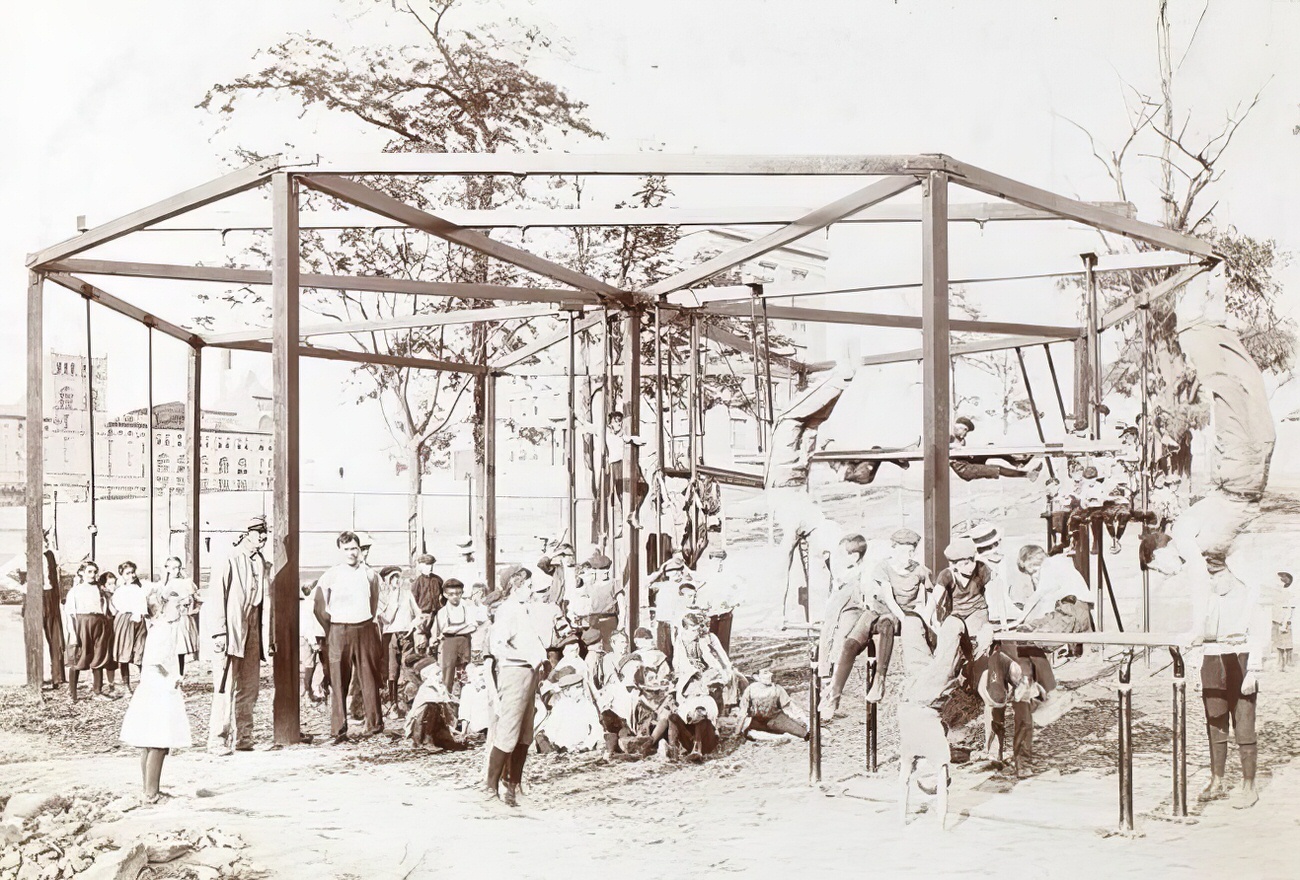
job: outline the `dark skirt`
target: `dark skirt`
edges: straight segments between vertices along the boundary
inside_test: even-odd
[[[76,634],[77,646],[68,648],[68,666],[75,670],[103,669],[111,666],[114,643],[112,622],[107,616],[100,614],[78,614],[72,616],[72,630]]]
[[[146,624],[144,620],[132,621],[130,613],[119,613],[113,620],[113,659],[118,663],[128,663],[140,666],[143,658],[146,636]]]

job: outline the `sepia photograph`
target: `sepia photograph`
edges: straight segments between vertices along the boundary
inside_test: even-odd
[[[185,880],[803,876],[1291,879],[1300,875],[1300,681],[1294,657],[1300,558],[1300,286],[1300,3],[1295,0],[665,0],[649,5],[560,0],[53,0],[10,4],[0,42],[0,101],[7,110],[0,176],[0,880]]]

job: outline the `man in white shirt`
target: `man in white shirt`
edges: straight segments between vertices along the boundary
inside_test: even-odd
[[[379,579],[376,573],[362,562],[360,538],[353,532],[345,531],[338,536],[336,543],[345,561],[325,571],[318,582],[315,603],[315,616],[326,631],[332,692],[331,707],[331,730],[335,744],[347,743],[347,702],[350,685],[354,674],[360,679],[367,735],[383,732],[379,694],[380,638],[376,620],[379,602]]]

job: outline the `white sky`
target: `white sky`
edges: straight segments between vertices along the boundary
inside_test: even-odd
[[[470,26],[476,16],[520,15],[565,44],[561,55],[539,70],[591,104],[590,117],[610,138],[592,149],[722,153],[943,153],[1082,199],[1112,199],[1113,190],[1069,117],[1089,127],[1109,147],[1125,135],[1121,78],[1149,92],[1156,89],[1154,0],[1094,0],[1090,2],[925,2],[921,0],[661,0],[652,4],[594,4],[577,0],[487,0],[456,21]],[[388,4],[294,0],[227,0],[218,4],[49,0],[11,6],[0,38],[0,99],[8,129],[0,153],[0,401],[18,400],[22,393],[26,253],[72,235],[78,213],[100,223],[224,172],[219,156],[238,138],[273,144],[290,139],[311,152],[352,151],[379,143],[312,117],[299,122],[290,106],[270,107],[243,128],[218,135],[216,120],[194,107],[209,85],[255,68],[252,53],[294,29],[341,41],[406,41],[409,23],[388,17]],[[1300,139],[1290,133],[1300,119],[1300,1],[1217,0],[1177,76],[1175,99],[1180,114],[1193,111],[1191,132],[1216,130],[1226,112],[1267,84],[1259,105],[1238,135],[1213,194],[1221,220],[1294,251],[1300,243],[1295,197],[1300,190]],[[111,411],[143,404],[143,372],[143,330],[97,309],[96,344],[112,358]],[[1054,245],[990,228],[984,254],[975,235],[955,249],[954,263],[1014,269],[1017,249],[1043,247],[1048,259],[1093,248],[1095,240],[1066,232]],[[47,295],[47,340],[61,350],[81,351],[83,320],[76,298],[54,286]],[[159,397],[179,396],[184,373],[178,347],[163,339],[157,351]],[[1175,0],[1175,47],[1180,54],[1204,4]],[[1129,184],[1146,220],[1157,220],[1149,164]],[[733,184],[723,203],[812,204],[798,197],[761,198]],[[1294,265],[1283,272],[1289,310],[1296,311],[1300,275]],[[845,245],[835,256],[838,275],[865,262]],[[1022,314],[1023,304],[989,301],[989,318]],[[105,288],[124,293],[128,283],[118,278]],[[954,192],[953,200],[981,200],[975,193]],[[1039,266],[1042,255],[1019,255]],[[320,381],[336,380],[323,366]]]

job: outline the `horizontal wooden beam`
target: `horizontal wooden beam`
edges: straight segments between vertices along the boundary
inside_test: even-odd
[[[587,290],[606,300],[623,304],[631,301],[630,295],[605,282],[462,227],[400,201],[374,189],[350,180],[329,176],[303,176],[301,182],[347,203],[352,204],[486,255],[571,286],[579,290]]]
[[[529,304],[480,309],[460,309],[443,312],[419,314],[383,319],[311,325],[300,329],[300,338],[310,337],[410,329],[416,329],[491,321],[499,321],[557,315],[556,309],[550,306]],[[207,344],[217,346],[227,343],[270,339],[271,329],[263,328],[205,336]]]
[[[459,226],[474,229],[507,229],[670,226],[738,226],[785,225],[812,211],[810,207],[774,206],[770,207],[736,206],[732,207],[710,207],[608,208],[604,207],[552,208],[441,209],[440,216]],[[252,212],[211,211],[198,214],[190,214],[145,228],[143,232],[252,232],[270,229],[268,218]],[[976,223],[1061,220],[1058,215],[1001,201],[950,205],[950,222],[972,222]],[[332,211],[306,211],[301,214],[300,228],[325,230],[405,228],[404,224],[359,209]],[[841,219],[840,224],[920,223],[919,205],[889,203],[871,207]],[[1087,204],[1125,216],[1136,216],[1133,204],[1123,202],[1103,201]]]
[[[501,354],[488,365],[493,373],[504,372],[514,366],[538,355],[561,341],[567,340],[569,333],[568,326],[541,336],[517,349]],[[576,322],[572,328],[575,333],[589,330],[600,325],[605,319],[604,314],[597,314]]]
[[[722,485],[759,489],[766,488],[763,474],[759,472],[749,472],[697,463],[696,470],[698,474],[710,477]],[[670,467],[662,469],[665,476],[682,479],[690,479],[692,475],[690,469],[683,469]]]
[[[1140,292],[1131,299],[1104,314],[1098,324],[1098,329],[1104,331],[1131,317],[1152,301],[1174,292],[1197,276],[1210,269],[1208,265],[1198,265],[1185,268],[1175,275]]]
[[[1060,337],[1038,335],[1034,336],[1005,337],[952,344],[950,348],[950,356],[955,357],[1030,346],[1056,343],[1067,341]],[[870,366],[923,360],[923,349],[916,349],[863,357],[857,362],[862,366]]]
[[[1045,210],[1068,219],[1156,246],[1216,260],[1221,259],[1210,244],[1200,239],[1153,224],[1147,223],[1099,209],[1087,203],[1016,181],[963,162],[954,162],[953,180],[963,186],[1034,209]]]
[[[324,348],[304,345],[299,347],[299,357],[355,363],[367,365],[383,365],[403,368],[424,369],[471,374],[486,374],[486,368],[477,365],[433,359]],[[258,340],[247,340],[210,346],[215,348],[252,351],[270,353],[272,349],[271,343]]]
[[[300,276],[302,288],[457,297],[465,299],[506,300],[532,302],[597,304],[600,300],[596,295],[579,290],[502,286],[467,283],[433,282],[377,276],[348,276],[304,274]],[[268,285],[272,282],[269,270],[229,267],[214,267],[83,259],[58,260],[50,265],[51,270],[84,274],[196,281],[248,285]]]
[[[941,154],[911,155],[682,155],[647,151],[630,154],[521,153],[386,153],[324,159],[303,170],[314,175],[399,175],[412,174],[475,175],[488,174],[517,175],[729,175],[761,176],[880,175],[916,174],[949,169],[953,160]]]
[[[919,184],[918,180],[911,176],[892,176],[872,183],[844,197],[811,212],[772,233],[728,251],[651,285],[644,290],[645,295],[656,297],[694,285],[729,269],[789,244],[833,224],[838,220],[871,206],[885,201]]]
[[[965,460],[993,457],[1029,455],[1068,456],[1113,454],[1124,450],[1122,444],[1082,441],[1073,441],[1068,443],[1000,444],[985,446],[957,445],[950,446],[949,459]],[[918,461],[924,459],[923,451],[916,445],[912,447],[885,449],[828,449],[813,453],[812,461]]]
[[[921,318],[917,316],[898,315],[799,307],[767,305],[762,313],[770,320],[873,326],[915,330],[921,329]],[[972,332],[1015,335],[1035,334],[1070,339],[1078,338],[1083,332],[1080,326],[1043,325],[976,320],[953,320],[949,323],[953,332]],[[703,313],[730,317],[749,318],[752,312],[746,304],[720,304],[704,308]]]
[[[112,295],[90,283],[75,276],[63,273],[51,273],[48,277],[52,281],[109,309],[191,345],[202,345],[203,340],[200,334],[195,331],[184,328],[156,316],[126,301]]]
[[[721,327],[700,321],[700,332],[703,336],[724,347],[731,348],[758,358],[763,358],[768,356],[750,340]],[[805,363],[791,357],[779,355],[770,355],[771,362],[797,373],[812,373],[834,368],[834,363]]]
[[[78,236],[29,255],[27,262],[28,267],[41,267],[54,260],[65,258],[132,233],[147,226],[260,185],[266,181],[271,170],[280,166],[282,159],[276,158],[267,159],[175,195],[82,233]]]

